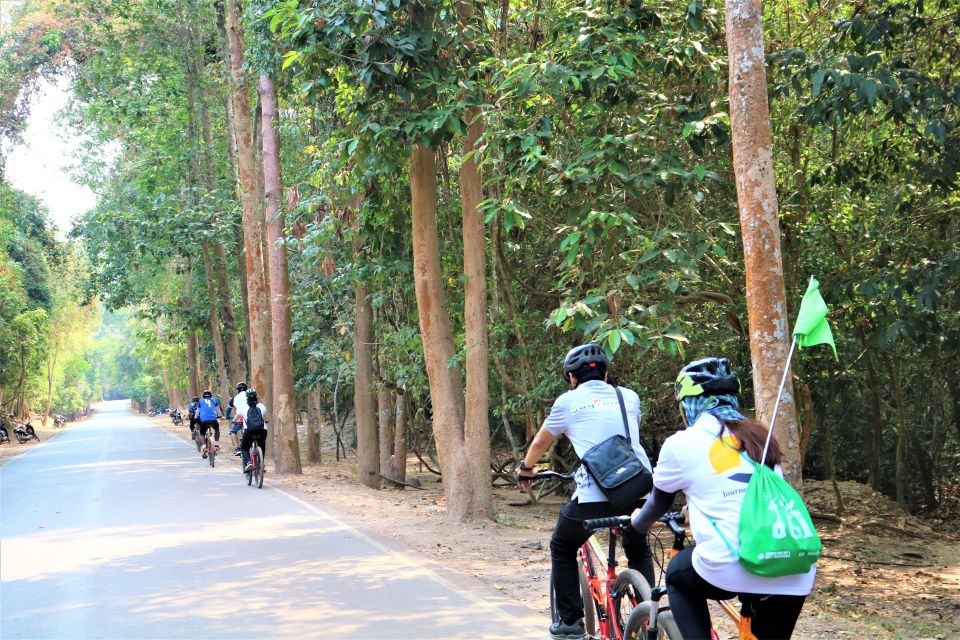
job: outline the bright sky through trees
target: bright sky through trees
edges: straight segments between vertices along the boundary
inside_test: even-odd
[[[95,203],[95,196],[88,188],[72,181],[68,173],[74,160],[73,156],[80,143],[75,136],[67,137],[64,132],[64,126],[58,122],[57,115],[70,98],[67,89],[70,80],[61,76],[56,84],[42,82],[34,98],[27,127],[23,136],[23,143],[13,148],[7,161],[6,172],[8,180],[14,187],[37,197],[48,206],[51,219],[64,233],[71,228],[71,219],[93,207]]]

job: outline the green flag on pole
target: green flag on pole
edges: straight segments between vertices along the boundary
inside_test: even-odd
[[[793,333],[797,340],[797,344],[802,348],[822,344],[829,344],[833,349],[835,356],[839,360],[837,354],[832,332],[826,319],[828,308],[819,291],[819,282],[812,277],[808,288],[803,297]]]

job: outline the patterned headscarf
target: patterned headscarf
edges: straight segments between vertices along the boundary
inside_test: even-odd
[[[747,419],[739,410],[739,401],[736,395],[729,394],[711,395],[689,396],[682,399],[681,404],[684,410],[688,425],[692,426],[702,413],[708,413],[720,420],[734,421]]]

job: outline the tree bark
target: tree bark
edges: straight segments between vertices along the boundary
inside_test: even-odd
[[[381,384],[377,395],[378,405],[378,417],[379,461],[381,472],[392,476],[392,458],[394,443],[394,435],[396,415],[395,410],[393,392],[386,384]],[[386,372],[381,369],[381,380],[386,381]]]
[[[230,70],[231,80],[229,84],[233,115],[232,122],[236,141],[242,212],[242,223],[245,253],[245,268],[248,302],[250,365],[252,387],[261,389],[262,397],[272,400],[268,389],[271,375],[270,355],[272,346],[269,292],[267,288],[263,256],[263,235],[259,220],[257,195],[258,181],[246,78],[243,74],[243,66],[246,47],[239,21],[241,10],[238,0],[225,0],[225,24],[230,54]],[[276,407],[268,407],[273,412]]]
[[[434,435],[441,468],[448,515],[456,521],[464,521],[485,512],[484,503],[475,501],[473,493],[473,477],[464,445],[464,394],[458,371],[448,365],[455,352],[450,320],[445,305],[437,231],[437,205],[435,156],[432,148],[416,143],[412,150],[410,171],[412,211],[414,276],[420,328],[432,403]]]
[[[281,182],[279,139],[277,133],[277,100],[274,82],[268,74],[261,74],[259,81],[259,92],[263,109],[262,126],[263,152],[262,156],[266,203],[265,215],[267,226],[269,268],[271,288],[271,327],[273,362],[273,430],[275,434],[275,464],[277,473],[302,473],[296,421],[296,399],[294,385],[291,339],[292,325],[288,302],[289,294],[288,262],[284,240],[285,215],[280,203]]]
[[[391,478],[400,482],[406,482],[406,460],[407,456],[406,435],[410,412],[410,397],[403,388],[397,390],[396,413],[396,420],[394,431],[393,453],[391,462],[390,473]],[[403,484],[398,486],[402,488]]]
[[[363,281],[357,281],[355,293],[355,322],[353,340],[353,349],[355,365],[354,398],[354,406],[357,435],[358,469],[359,481],[366,486],[379,490],[381,480],[379,462],[379,445],[376,418],[376,400],[373,393],[373,314],[368,295],[367,284]],[[354,240],[354,255],[359,257],[362,251],[362,242],[359,235],[358,223]],[[355,215],[359,216],[359,203],[354,199],[351,204]]]
[[[226,365],[224,344],[220,326],[220,321],[218,305],[217,287],[210,253],[209,242],[203,239],[200,243],[204,266],[208,295],[209,320],[211,337],[214,346],[215,366],[217,373],[217,382],[220,394],[229,397],[232,386],[227,371]]]
[[[466,351],[466,372],[465,405],[471,409],[465,414],[464,435],[472,504],[468,518],[493,518],[492,485],[490,479],[489,374],[487,320],[486,237],[483,215],[478,208],[482,199],[482,178],[476,156],[476,145],[485,128],[478,107],[467,108],[468,130],[463,146],[463,154],[470,157],[462,163],[460,171],[460,186],[463,218],[464,274],[466,278],[464,310]]]
[[[898,504],[904,511],[909,511],[909,502],[907,493],[908,487],[908,476],[912,473],[907,467],[907,449],[910,437],[909,426],[903,399],[899,362],[891,355],[888,360],[888,366],[893,394],[894,407],[896,412],[898,424],[895,457],[895,496]]]
[[[865,364],[867,375],[867,382],[871,411],[871,420],[868,425],[865,439],[868,459],[868,482],[875,491],[880,491],[880,463],[882,447],[883,419],[882,408],[878,392],[879,384],[875,369],[871,351],[868,345],[864,329],[859,326],[858,331],[864,351]]]
[[[952,406],[952,413],[954,426],[957,432],[958,437],[960,437],[960,373],[955,368],[951,369],[948,365],[948,369],[946,377],[947,385]]]
[[[778,209],[772,154],[760,0],[726,0],[726,35],[729,63],[729,97],[734,165],[744,253],[754,391],[760,420],[769,424],[790,348],[790,337],[782,262]],[[774,433],[784,453],[783,466],[785,477],[795,488],[802,485],[799,448],[799,437],[792,379],[788,373]]]
[[[306,440],[307,446],[306,462],[313,464],[319,464],[322,460],[322,441],[321,437],[322,421],[321,393],[320,389],[312,389],[307,396],[307,405],[308,423],[307,438]]]

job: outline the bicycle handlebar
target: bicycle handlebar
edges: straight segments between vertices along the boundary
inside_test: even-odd
[[[685,531],[683,527],[685,523],[685,519],[682,513],[678,512],[670,512],[658,519],[658,521],[667,525],[675,536],[685,536]]]
[[[574,479],[574,473],[568,473],[565,474],[550,470],[538,471],[534,476],[527,477],[525,476],[516,476],[521,480],[529,480],[533,481],[549,479],[556,479],[567,482],[572,482]]]
[[[631,518],[626,514],[621,516],[617,516],[584,520],[583,525],[584,529],[591,531],[595,531],[620,527],[627,527],[631,526]]]

